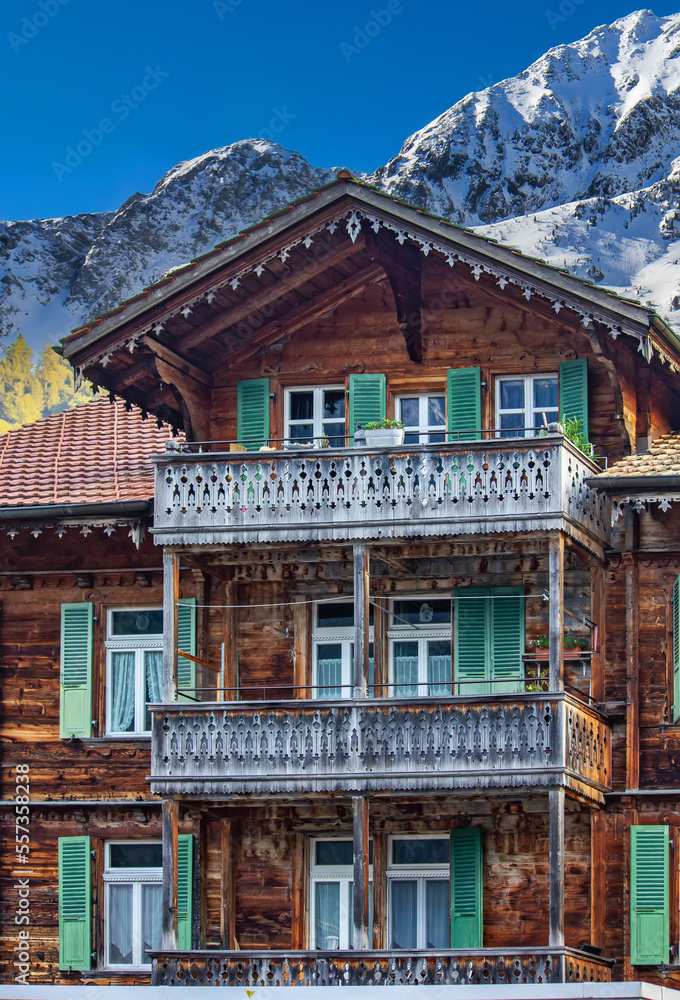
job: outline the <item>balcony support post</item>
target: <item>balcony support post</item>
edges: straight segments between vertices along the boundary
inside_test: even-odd
[[[550,537],[549,546],[549,676],[550,691],[554,692],[564,690],[564,653],[563,649],[564,633],[564,537],[561,532]]]
[[[162,804],[162,945],[164,950],[176,950],[178,945],[178,911],[177,892],[179,808],[177,800],[163,799]]]
[[[353,835],[353,946],[356,951],[364,951],[371,948],[369,930],[369,850],[368,813],[368,798],[364,796],[352,796]]]
[[[177,700],[177,662],[178,628],[179,574],[179,556],[177,552],[166,548],[163,553],[163,699],[166,704]]]
[[[549,790],[549,865],[550,869],[549,880],[549,947],[564,948],[565,944],[564,919],[564,884],[565,862],[564,837],[565,827],[565,793],[563,788]]]
[[[369,648],[368,633],[369,611],[369,554],[367,546],[363,543],[354,543],[353,548],[354,590],[354,665],[353,692],[354,698],[366,698],[368,693],[368,656]]]

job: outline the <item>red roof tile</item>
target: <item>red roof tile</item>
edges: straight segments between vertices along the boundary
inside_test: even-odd
[[[661,436],[654,441],[647,452],[636,454],[622,459],[611,465],[596,478],[619,478],[643,476],[649,477],[680,474],[680,432],[673,432]]]
[[[142,420],[138,409],[127,412],[122,401],[111,403],[106,399],[100,398],[0,436],[0,507],[17,507],[62,504],[84,504],[144,500],[153,498],[153,468],[148,456],[165,450],[165,443],[171,435],[169,428],[158,429],[155,419]]]

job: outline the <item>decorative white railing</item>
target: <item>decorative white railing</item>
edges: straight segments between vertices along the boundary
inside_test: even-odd
[[[158,544],[203,544],[297,540],[340,540],[536,530],[559,528],[606,544],[610,522],[607,498],[585,484],[599,469],[566,439],[559,435],[546,438],[508,441],[485,441],[404,447],[397,450],[356,448],[243,453],[168,453],[156,457],[155,532]]]
[[[151,788],[157,794],[227,796],[247,794],[268,795],[328,792],[368,792],[526,787],[545,788],[569,785],[599,801],[604,789],[611,787],[610,729],[603,717],[568,694],[534,693],[475,698],[371,699],[363,701],[311,701],[249,703],[173,704],[153,708]]]

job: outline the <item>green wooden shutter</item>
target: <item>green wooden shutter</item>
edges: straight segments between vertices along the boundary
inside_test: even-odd
[[[353,435],[357,426],[364,427],[366,423],[380,421],[386,417],[386,378],[385,374],[369,373],[349,375],[349,427],[350,443],[353,444]]]
[[[459,441],[479,439],[481,426],[481,369],[476,367],[447,370],[447,402],[449,439],[454,442]]]
[[[491,619],[491,677],[495,682],[508,680],[508,683],[494,683],[491,689],[493,694],[518,692],[518,680],[523,677],[524,670],[522,656],[525,649],[524,605],[522,588],[496,588],[490,591],[494,599],[488,602]]]
[[[65,738],[77,737],[82,738],[90,737],[92,733],[92,680],[94,607],[91,602],[61,604],[60,702],[60,737]]]
[[[579,429],[587,441],[589,440],[588,417],[588,367],[586,357],[560,363],[559,382],[560,406],[561,420],[579,418]]]
[[[454,610],[454,669],[456,682],[475,682],[459,684],[455,692],[463,696],[488,693],[488,684],[484,683],[490,676],[490,656],[487,609],[489,590],[485,588],[462,588],[455,591]]]
[[[178,887],[177,899],[178,907],[178,950],[191,950],[193,942],[192,926],[193,906],[193,834],[179,834],[178,839],[178,873],[177,877]]]
[[[237,385],[237,438],[249,450],[256,450],[262,446],[267,444],[270,436],[270,382],[268,378],[261,378],[251,380],[239,381]]]
[[[91,969],[91,871],[90,836],[58,837],[59,922],[59,968],[63,970],[70,968],[83,971]]]
[[[631,869],[630,918],[630,959],[632,965],[655,965],[669,962],[670,925],[669,902],[669,826],[631,826],[630,831]]]
[[[673,634],[673,694],[672,715],[673,721],[676,721],[680,715],[680,574],[676,579],[673,586],[672,606]]]
[[[183,651],[195,656],[197,647],[196,634],[196,598],[181,599],[178,603],[178,651]],[[196,666],[195,662],[184,657],[179,653],[177,670],[178,688],[196,688]],[[191,700],[180,695],[178,700]]]
[[[483,900],[482,843],[481,830],[478,826],[473,828],[452,830],[450,840],[451,948],[463,950],[483,947]]]

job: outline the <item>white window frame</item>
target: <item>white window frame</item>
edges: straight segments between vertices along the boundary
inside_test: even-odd
[[[163,633],[146,636],[122,635],[113,636],[113,614],[123,612],[141,613],[145,611],[162,611],[162,606],[157,605],[142,606],[124,606],[107,609],[106,670],[106,736],[118,738],[130,738],[134,736],[150,736],[151,730],[144,728],[146,720],[146,704],[145,700],[146,686],[144,655],[147,651],[163,651]],[[113,652],[135,652],[135,700],[134,727],[132,731],[123,732],[111,729],[112,707],[111,701],[113,692],[112,673],[112,656]]]
[[[436,596],[406,595],[391,599],[389,608],[388,647],[389,691],[391,697],[429,697],[428,678],[428,641],[433,640],[447,640],[451,645],[451,658],[453,654],[452,639],[453,606],[451,595],[440,594]],[[449,600],[451,619],[447,625],[409,624],[395,621],[395,601],[419,601],[426,604],[428,600]],[[394,649],[395,641],[412,641],[418,643],[418,693],[414,696],[398,695],[395,682]],[[453,672],[452,666],[447,682],[448,694],[452,694]],[[438,686],[440,682],[434,682],[434,686]]]
[[[558,391],[558,400],[556,420],[559,420],[559,374],[555,372],[539,372],[541,373],[524,374],[520,373],[499,375],[495,377],[495,412],[496,436],[500,437],[504,435],[510,436],[511,429],[501,429],[501,414],[509,414],[524,413],[523,429],[518,428],[514,436],[529,437],[536,437],[540,429],[533,430],[534,425],[535,413],[542,412],[534,409],[534,382],[541,379],[553,378],[557,381]],[[524,382],[524,400],[525,404],[522,409],[501,409],[501,384],[506,381],[520,381]]]
[[[326,949],[330,950],[349,950],[353,949],[352,932],[353,900],[352,896],[353,874],[353,865],[316,865],[316,843],[333,841],[352,843],[351,837],[343,836],[321,836],[310,839],[310,853],[309,880],[310,894],[308,938],[311,950],[317,951],[315,935],[316,925],[316,884],[320,882],[340,882],[340,912],[339,916],[340,938],[338,949]],[[373,884],[373,865],[369,864],[369,884]],[[345,944],[344,934],[349,935]]]
[[[337,423],[338,433],[334,436],[346,438],[346,415],[341,419],[323,418],[323,393],[329,391],[342,391],[345,395],[345,415],[347,411],[347,399],[346,386],[342,384],[331,384],[333,385],[293,386],[284,388],[284,435],[286,439],[285,446],[290,449],[298,446],[297,441],[287,440],[292,438],[291,430],[293,426],[312,423],[313,427],[312,443],[322,439],[324,435],[324,423]],[[313,409],[312,420],[292,420],[290,415],[291,411],[291,395],[297,392],[313,392]],[[298,444],[303,445],[307,443],[301,438]]]
[[[161,844],[161,840],[121,840],[105,842],[105,865],[103,874],[105,903],[104,918],[104,960],[106,968],[126,971],[147,970],[151,969],[151,962],[146,963],[142,961],[143,938],[142,931],[142,885],[155,884],[163,885],[162,868],[110,868],[110,846],[132,844],[139,846],[143,844]],[[110,895],[110,885],[132,884],[133,888],[133,961],[130,965],[111,962],[110,957],[109,917]]]
[[[442,434],[442,443],[446,440],[447,425],[446,420],[446,393],[443,388],[441,391],[433,391],[425,393],[404,393],[396,395],[395,400],[396,404],[395,411],[397,419],[401,419],[401,400],[417,399],[419,403],[419,425],[404,425],[405,435],[418,433],[418,443],[425,444],[430,443],[430,433]],[[433,397],[441,397],[444,401],[444,425],[429,425],[428,420],[428,400]]]
[[[341,645],[341,689],[340,698],[352,698],[353,689],[353,660],[352,649],[354,642],[354,626],[336,627],[327,629],[319,626],[318,621],[319,617],[318,613],[319,605],[327,602],[321,601],[314,604],[314,624],[312,634],[312,675],[313,697],[319,698],[318,655],[318,649],[321,644],[332,643]],[[374,627],[369,626],[368,643],[374,643]],[[351,603],[353,599],[349,598],[346,603]],[[328,601],[331,606],[334,602]]]
[[[450,842],[450,836],[433,834],[429,835],[394,834],[388,838],[388,863],[386,868],[387,886],[387,931],[389,946],[391,948],[392,934],[392,884],[394,880],[405,879],[417,881],[417,921],[416,932],[417,942],[415,947],[419,950],[426,948],[426,881],[431,880],[445,880],[450,886],[450,863],[435,865],[397,865],[393,863],[393,848],[395,840],[438,840]]]

